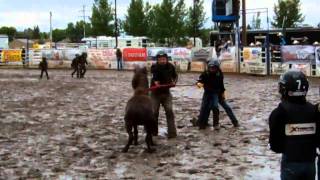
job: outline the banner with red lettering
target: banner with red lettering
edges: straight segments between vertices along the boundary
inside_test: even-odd
[[[126,61],[146,61],[147,57],[147,52],[146,48],[124,48],[123,51],[123,60]]]

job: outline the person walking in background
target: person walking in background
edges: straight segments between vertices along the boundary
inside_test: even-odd
[[[24,68],[26,64],[26,51],[24,46],[22,46],[21,53],[21,57],[23,65]]]
[[[40,79],[42,79],[43,73],[44,72],[45,72],[48,80],[49,80],[49,76],[47,71],[48,67],[48,63],[47,62],[46,57],[42,57],[42,60],[39,64],[39,69],[41,69],[41,72]]]
[[[117,69],[118,71],[123,69],[122,62],[122,53],[120,49],[118,47],[116,51],[117,65]]]

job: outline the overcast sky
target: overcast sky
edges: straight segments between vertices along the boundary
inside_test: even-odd
[[[87,15],[91,15],[91,10],[94,0],[0,0],[0,26],[13,26],[20,30],[38,25],[41,31],[49,31],[50,26],[49,19],[49,12],[51,11],[53,15],[53,28],[65,28],[69,22],[75,22],[81,20],[82,13],[81,11],[84,4],[86,7],[86,11]],[[317,10],[320,0],[301,0],[302,6],[302,11],[305,16],[305,24],[316,25],[320,22],[319,12]],[[268,8],[270,20],[273,16],[273,6],[279,0],[247,0],[247,8],[251,9],[254,8]],[[118,16],[122,19],[124,19],[127,7],[129,6],[130,0],[117,0],[117,4]],[[206,27],[212,27],[211,16],[211,4],[212,0],[204,0],[204,5],[207,19]],[[261,16],[265,27],[266,25],[266,13],[262,12]],[[161,3],[161,0],[147,0],[152,4]],[[191,6],[193,1],[194,0],[185,0],[186,6]],[[248,14],[248,23],[254,14]],[[114,0],[111,1],[113,7],[114,5]]]

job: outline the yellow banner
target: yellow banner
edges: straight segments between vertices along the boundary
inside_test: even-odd
[[[22,61],[21,50],[3,50],[2,53],[2,62],[20,62]]]

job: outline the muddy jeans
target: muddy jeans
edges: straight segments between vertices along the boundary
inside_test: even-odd
[[[213,124],[214,126],[219,124],[219,118],[218,99],[218,94],[214,93],[210,93],[204,92],[202,99],[202,101],[199,118],[198,121],[199,126],[204,126],[208,124],[208,119],[210,115],[210,112],[212,109],[213,113],[213,119],[214,117]]]
[[[153,134],[156,135],[158,134],[158,122],[160,105],[162,105],[165,111],[167,121],[168,131],[168,137],[174,137],[177,135],[176,130],[175,122],[174,119],[174,115],[172,105],[172,95],[169,93],[166,93],[162,94],[153,94],[151,95],[153,104],[154,112],[154,116],[157,122],[156,132]]]
[[[232,110],[225,100],[223,98],[219,98],[219,104],[223,107],[231,121],[233,125],[237,125],[238,123],[238,121],[235,116]]]
[[[281,162],[281,180],[302,180],[300,179],[307,180],[315,180],[316,171],[315,166],[315,162],[288,162],[286,161],[284,156],[283,155]]]
[[[318,155],[317,168],[317,172],[318,180],[320,180],[320,155]]]

